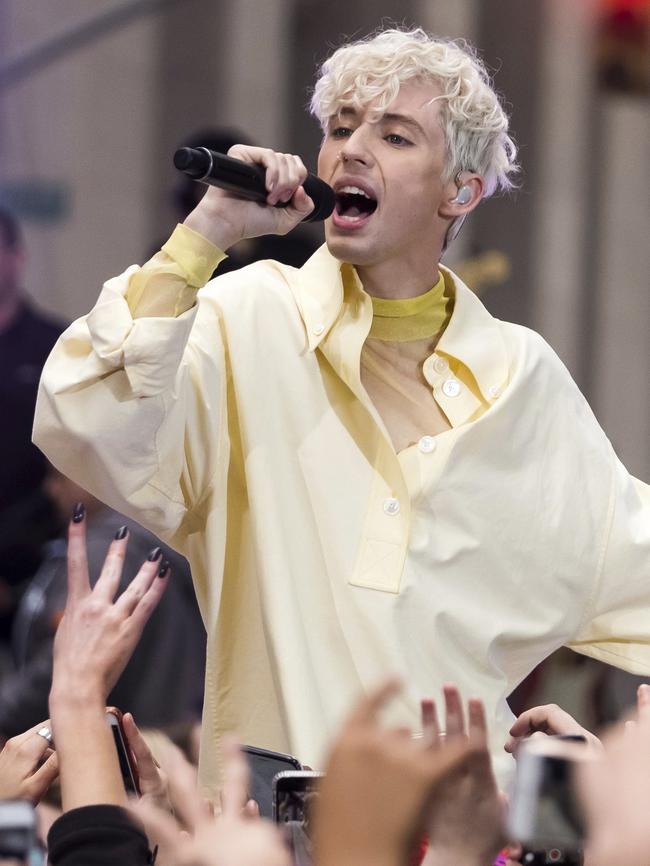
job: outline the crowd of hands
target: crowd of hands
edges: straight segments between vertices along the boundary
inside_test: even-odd
[[[220,803],[209,803],[198,788],[195,768],[178,754],[161,769],[129,713],[124,716],[124,729],[138,770],[142,797],[131,802],[125,792],[112,735],[105,721],[106,698],[123,670],[149,618],[173,576],[156,561],[146,561],[125,592],[115,599],[129,536],[112,541],[101,575],[91,589],[85,550],[85,521],[70,522],[68,552],[68,602],[56,634],[49,719],[7,742],[0,754],[0,799],[27,799],[36,805],[55,779],[59,780],[63,812],[88,805],[107,804],[129,809],[144,828],[152,848],[158,846],[157,866],[292,866],[282,829],[260,817],[255,802],[248,800],[249,766],[234,737],[222,741],[223,776]],[[521,855],[521,847],[506,835],[507,797],[497,789],[487,748],[486,720],[481,700],[471,698],[465,706],[455,686],[444,687],[444,737],[440,732],[435,701],[422,701],[422,737],[414,738],[407,728],[390,728],[381,723],[382,708],[400,691],[400,682],[390,679],[359,700],[332,743],[311,824],[316,866],[410,866],[418,861],[423,839],[427,840],[425,866],[490,866],[503,848],[514,865]],[[524,712],[514,723],[505,749],[515,754],[525,738],[550,734],[581,734],[591,759],[580,763],[579,788],[587,824],[586,866],[610,866],[614,862],[646,866],[650,855],[650,686],[640,686],[636,717],[614,728],[600,740],[554,704]],[[38,732],[44,725],[52,728],[56,750]]]

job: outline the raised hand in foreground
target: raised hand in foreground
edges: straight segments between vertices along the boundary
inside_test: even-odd
[[[423,747],[422,741],[413,739],[407,729],[384,729],[377,720],[381,709],[399,690],[399,684],[392,679],[362,699],[344,725],[333,746],[320,791],[314,817],[314,844],[317,866],[405,866],[409,863],[429,823],[432,809],[437,807],[438,795],[448,777],[474,758],[478,747],[466,739],[458,738],[438,748]]]
[[[221,812],[216,819],[198,790],[195,777],[189,764],[176,775],[175,784],[182,796],[178,798],[177,811],[182,826],[167,813],[144,801],[132,805],[133,812],[144,822],[148,832],[160,845],[160,863],[176,866],[291,866],[291,858],[278,828],[270,822],[251,815],[251,804],[248,799],[249,775],[248,764],[236,741],[231,738],[223,738],[221,745],[224,771],[221,795]],[[188,828],[190,832],[181,832],[182,827]]]
[[[51,748],[48,737],[50,720],[40,723],[27,731],[8,740],[0,753],[0,800],[9,799],[27,799],[36,805],[58,774],[58,758]]]
[[[505,843],[504,824],[504,802],[498,791],[487,746],[487,728],[483,703],[477,699],[469,699],[467,706],[468,723],[466,727],[463,705],[458,689],[452,685],[446,685],[444,689],[446,738],[441,739],[435,702],[430,699],[422,700],[423,738],[429,750],[435,753],[448,748],[457,742],[469,742],[474,750],[451,772],[444,777],[438,787],[428,823],[429,847],[424,863],[428,866],[488,866]]]
[[[504,746],[506,751],[515,755],[522,741],[532,736],[551,735],[574,736],[583,736],[588,747],[598,754],[602,749],[602,744],[598,737],[582,726],[568,713],[555,704],[549,704],[532,708],[522,713],[515,721],[509,731],[510,735]]]
[[[647,866],[650,848],[650,823],[648,819],[648,805],[650,801],[650,685],[640,685],[637,695],[637,719],[617,725],[603,740],[604,750],[597,759],[580,765],[578,775],[587,822],[589,846],[589,866],[608,866],[618,863],[628,866]]]
[[[86,553],[84,510],[78,505],[68,529],[68,593],[66,607],[54,640],[52,688],[50,694],[50,711],[60,770],[63,811],[75,807],[97,804],[126,805],[126,795],[120,773],[113,739],[104,717],[107,696],[126,665],[142,633],[144,626],[161,598],[167,584],[167,572],[154,551],[127,588],[115,601],[123,565],[128,536],[125,531],[120,530],[111,544],[101,574],[94,587],[90,586]]]

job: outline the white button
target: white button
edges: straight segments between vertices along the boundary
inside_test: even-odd
[[[319,323],[314,327],[313,331],[314,335],[319,336],[324,332],[325,328],[323,324]]]
[[[419,440],[418,445],[419,450],[423,453],[430,453],[434,451],[436,447],[436,443],[434,437],[426,435],[428,436],[424,436]]]
[[[447,380],[443,384],[442,389],[444,394],[448,397],[455,397],[459,395],[461,390],[461,385],[459,381],[452,378]]]
[[[383,507],[384,512],[389,515],[395,515],[399,513],[400,509],[400,503],[398,499],[390,497],[384,500]]]
[[[494,398],[498,397],[500,393],[500,389],[498,386],[494,385],[489,387],[488,391],[488,395],[493,398]]]
[[[433,366],[435,371],[439,373],[444,373],[448,368],[448,364],[447,360],[439,356],[435,356],[435,360]]]

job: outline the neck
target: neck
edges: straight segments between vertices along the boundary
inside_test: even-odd
[[[10,291],[4,293],[0,293],[0,332],[6,331],[13,322],[18,312],[20,305],[20,298],[18,292]]]
[[[389,261],[368,267],[358,266],[356,269],[364,289],[372,297],[387,299],[407,299],[421,295],[429,291],[437,282],[439,278],[438,261],[437,257],[433,256],[424,263],[409,262],[404,260],[397,262]]]

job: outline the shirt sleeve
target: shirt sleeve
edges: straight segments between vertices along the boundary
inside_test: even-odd
[[[45,365],[39,389],[33,439],[55,466],[107,504],[133,517],[160,536],[170,538],[200,500],[215,469],[215,461],[226,456],[222,443],[225,411],[225,365],[218,305],[195,303],[199,286],[207,280],[224,254],[198,234],[180,225],[160,252],[141,268],[136,265],[106,283],[92,312],[71,324],[56,344]],[[191,332],[198,320],[202,321],[204,338],[190,339]]]
[[[567,644],[571,649],[638,675],[650,676],[650,487],[629,474],[619,460],[613,455],[613,468],[608,520],[609,528],[601,555],[601,570],[590,604],[585,612],[582,626],[575,640]]]

